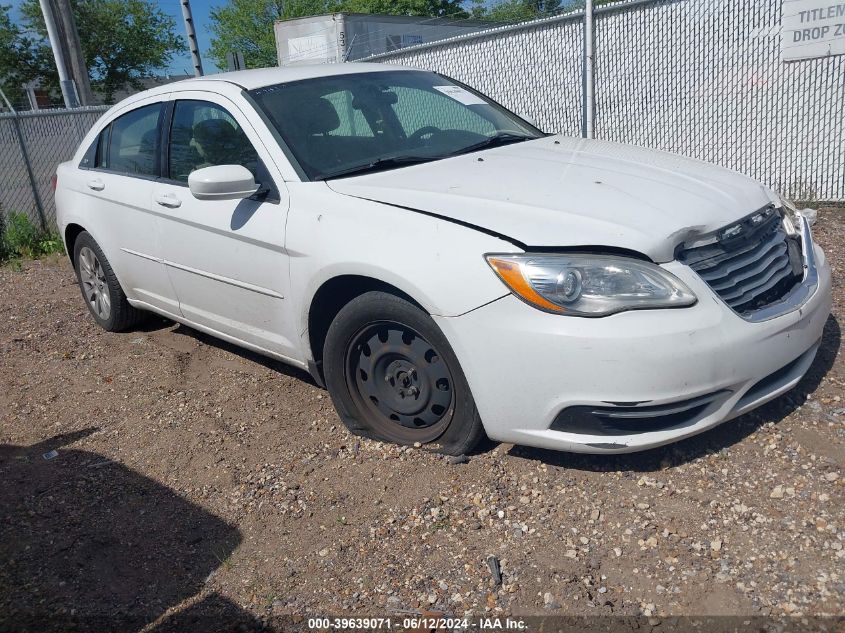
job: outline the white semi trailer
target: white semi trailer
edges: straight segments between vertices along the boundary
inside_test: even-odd
[[[359,60],[377,54],[491,28],[495,23],[480,20],[344,13],[334,13],[325,15],[277,21],[274,26],[279,66],[320,63],[333,63]]]

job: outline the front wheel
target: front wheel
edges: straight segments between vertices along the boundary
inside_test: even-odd
[[[384,292],[369,292],[354,299],[339,312],[329,329],[324,348],[324,369],[327,386],[333,401],[347,427],[354,433],[375,439],[402,444],[436,444],[443,453],[460,454],[470,451],[484,435],[482,424],[467,382],[448,341],[428,314],[404,299]]]

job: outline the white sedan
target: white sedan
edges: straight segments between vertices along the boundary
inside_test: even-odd
[[[342,64],[238,72],[182,81],[135,95],[111,108],[86,136],[75,157],[58,167],[56,198],[59,225],[87,305],[96,321],[108,331],[129,330],[149,311],[304,369],[328,389],[342,419],[353,433],[393,442],[429,444],[452,455],[468,452],[480,438],[579,452],[627,452],[654,447],[703,431],[760,405],[793,387],[812,364],[831,305],[831,274],[822,250],[813,243],[807,216],[751,178],[706,163],[627,145],[549,135],[470,88],[436,73],[382,65]]]

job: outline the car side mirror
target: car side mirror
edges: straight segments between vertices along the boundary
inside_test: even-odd
[[[248,198],[252,196],[258,191],[259,187],[250,171],[241,165],[218,165],[198,169],[190,173],[188,180],[189,189],[194,197],[200,200],[235,200]]]

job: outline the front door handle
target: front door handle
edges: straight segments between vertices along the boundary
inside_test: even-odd
[[[105,187],[105,183],[101,179],[98,178],[87,181],[87,186],[91,189],[95,191],[102,191]]]
[[[156,197],[155,200],[159,205],[170,208],[177,208],[181,206],[181,201],[175,195],[171,194],[163,194]]]

